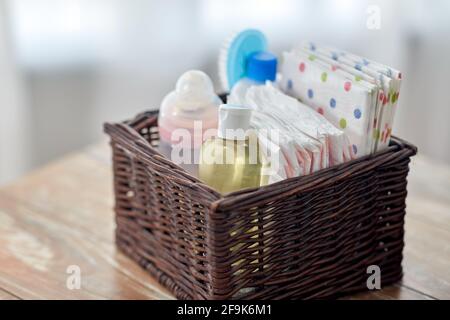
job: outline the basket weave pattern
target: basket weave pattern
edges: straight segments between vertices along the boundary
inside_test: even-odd
[[[158,153],[157,112],[146,112],[127,122],[115,124],[105,124],[105,131],[110,135],[113,157],[116,223],[116,241],[119,248],[137,262],[180,299],[305,299],[334,297],[361,290],[367,290],[367,266],[378,265],[381,270],[382,286],[398,281],[402,275],[402,259],[406,189],[410,158],[417,152],[415,147],[395,137],[390,147],[381,153],[356,160],[303,177],[289,179],[269,186],[222,195],[204,184]]]

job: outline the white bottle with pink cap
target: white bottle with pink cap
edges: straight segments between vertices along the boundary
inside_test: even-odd
[[[216,132],[218,117],[218,108],[221,103],[220,99],[215,93],[211,79],[204,72],[196,70],[192,70],[183,74],[177,81],[175,90],[171,92],[163,99],[159,113],[158,124],[159,128],[160,142],[159,151],[168,158],[182,167],[190,173],[196,176],[198,171],[198,162],[199,150],[204,140]]]

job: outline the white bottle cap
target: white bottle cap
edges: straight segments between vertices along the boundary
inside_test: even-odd
[[[248,107],[228,104],[222,104],[219,109],[218,137],[223,139],[238,140],[245,140],[247,136],[246,133],[250,126],[251,115],[252,113],[252,109]]]

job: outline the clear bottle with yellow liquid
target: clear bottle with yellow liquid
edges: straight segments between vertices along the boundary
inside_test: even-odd
[[[266,170],[270,165],[263,155],[256,133],[249,130],[252,112],[251,108],[228,104],[220,105],[217,136],[209,139],[202,144],[199,168],[199,178],[205,183],[222,193],[228,193],[247,188],[252,188],[267,185],[269,177]],[[230,254],[245,249],[255,248],[255,253],[260,253],[257,249],[260,244],[259,240],[258,211],[250,213],[252,224],[234,228],[234,232],[230,232],[230,237],[246,235],[251,241],[244,241],[230,248]],[[253,265],[256,271],[259,267],[259,261],[252,258],[253,254],[249,254],[248,259],[240,259],[230,264],[236,275],[244,272]],[[255,289],[251,287],[240,289],[235,297]]]
[[[219,120],[217,136],[211,138],[204,142],[201,148],[201,153],[199,167],[199,178],[204,182],[221,193],[228,193],[246,188],[258,187],[267,184],[268,176],[264,174],[264,170],[268,165],[262,154],[260,145],[257,138],[256,134],[249,131],[252,108],[227,104],[222,104],[219,109]]]

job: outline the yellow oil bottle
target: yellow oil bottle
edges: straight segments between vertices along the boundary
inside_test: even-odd
[[[256,134],[249,132],[251,114],[252,110],[246,107],[225,104],[220,106],[219,111],[219,121],[217,137],[213,137],[204,142],[201,148],[199,168],[199,178],[204,182],[221,193],[228,193],[246,188],[258,187],[267,184],[268,178],[264,173],[264,168],[268,165],[262,155]]]

